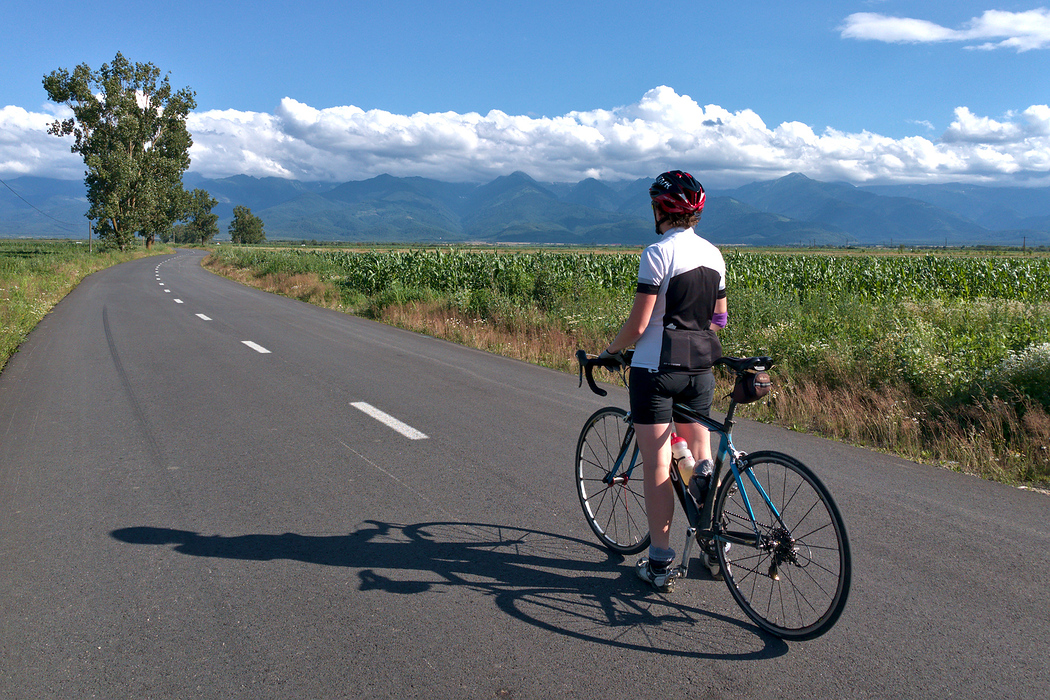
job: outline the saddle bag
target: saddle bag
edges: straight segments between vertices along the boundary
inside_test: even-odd
[[[750,371],[740,375],[739,374],[730,397],[739,404],[751,403],[767,395],[771,389],[772,383],[769,374],[764,371]]]

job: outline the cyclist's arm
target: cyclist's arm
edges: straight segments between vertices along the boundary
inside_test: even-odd
[[[617,336],[610,344],[607,349],[610,354],[615,354],[633,345],[641,336],[648,325],[657,300],[657,293],[637,292],[629,316]]]
[[[728,310],[726,297],[721,297],[715,301],[714,313],[717,318],[717,314],[727,314],[727,310]],[[722,315],[723,324],[719,325],[713,322],[710,329],[716,332],[720,330],[724,327],[724,321],[727,317]]]

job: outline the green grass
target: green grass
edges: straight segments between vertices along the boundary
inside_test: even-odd
[[[731,323],[722,336],[728,353],[743,354],[765,352],[779,359],[786,370],[811,374],[829,382],[842,375],[865,378],[872,386],[905,383],[920,396],[941,400],[966,400],[974,390],[1002,389],[1001,367],[1009,359],[1050,341],[1050,258],[993,256],[784,254],[729,251],[726,255]],[[256,275],[313,275],[341,290],[346,299],[366,297],[372,310],[436,296],[447,300],[450,307],[484,319],[509,306],[539,310],[565,330],[602,337],[616,331],[629,307],[637,268],[637,253],[541,252],[501,252],[462,250],[308,251],[224,247],[217,255],[223,264],[252,269]]]
[[[745,408],[747,415],[933,462],[1009,483],[1050,484],[1050,257],[967,250],[917,254],[726,250],[731,323],[721,334],[727,355],[769,354],[776,359],[776,388],[767,399]],[[217,246],[213,264],[268,289],[568,371],[577,346],[596,352],[615,334],[631,306],[638,250],[398,248],[383,251]],[[81,242],[0,239],[0,370],[45,314],[89,273],[148,254],[146,250],[89,252]]]
[[[137,247],[124,253],[112,250],[89,252],[88,246],[80,242],[57,240],[0,239],[0,368],[1,370],[30,332],[53,307],[87,275],[115,264],[144,256],[147,252],[144,247]],[[165,248],[158,246],[153,253],[164,252]]]
[[[936,462],[1007,482],[1050,483],[1049,364],[1042,361],[1050,349],[1050,257],[974,252],[916,254],[727,250],[730,323],[721,336],[728,355],[768,354],[775,358],[778,389],[769,399],[746,409],[756,417],[896,452],[916,460]],[[615,334],[630,308],[638,261],[637,251],[484,251],[453,249],[368,251],[223,249],[216,263],[266,276],[270,287],[279,290],[281,275],[308,277],[331,289],[329,298],[341,298],[343,309],[569,371],[575,347],[597,352]]]

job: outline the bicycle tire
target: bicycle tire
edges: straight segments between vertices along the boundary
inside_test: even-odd
[[[578,441],[575,458],[575,479],[580,503],[589,526],[601,542],[612,551],[624,555],[635,554],[647,548],[650,542],[644,496],[644,481],[638,465],[636,474],[626,479],[621,475],[614,483],[608,478],[614,468],[626,435],[631,426],[626,419],[627,411],[618,407],[607,407],[598,410],[585,422]],[[634,449],[634,437],[627,446],[629,456]]]
[[[850,544],[841,513],[827,489],[811,470],[796,459],[778,452],[764,451],[746,455],[741,466],[741,479],[753,510],[761,540],[756,546],[749,546],[733,542],[728,552],[722,544],[715,546],[724,579],[733,597],[747,615],[763,629],[777,637],[793,640],[812,639],[825,633],[836,623],[845,607],[851,585],[852,567]],[[751,522],[736,482],[731,475],[720,486],[714,505],[713,521],[722,533],[753,533]],[[778,520],[747,476],[748,470],[754,475],[782,517]]]

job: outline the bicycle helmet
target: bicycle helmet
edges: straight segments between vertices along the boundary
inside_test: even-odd
[[[700,214],[705,204],[706,196],[702,185],[689,174],[682,171],[675,170],[661,174],[652,185],[649,190],[654,209],[667,215],[684,214]]]

